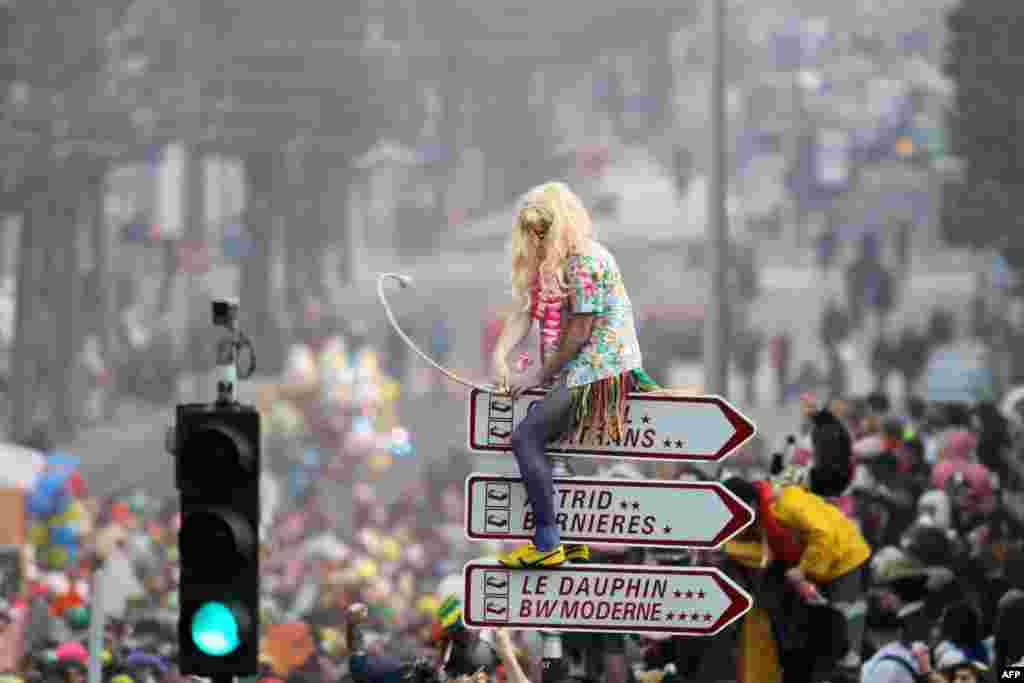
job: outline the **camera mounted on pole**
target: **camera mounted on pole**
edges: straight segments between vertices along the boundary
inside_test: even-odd
[[[229,332],[217,343],[217,364],[220,374],[217,385],[217,405],[236,404],[235,392],[239,379],[248,379],[255,369],[254,351],[250,339],[238,328],[238,317],[239,305],[237,300],[219,299],[212,302],[213,325],[225,328]],[[247,350],[249,361],[244,373],[240,368],[239,361],[243,350]]]

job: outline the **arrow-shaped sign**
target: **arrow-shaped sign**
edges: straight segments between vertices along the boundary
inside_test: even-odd
[[[463,621],[470,628],[554,629],[568,631],[659,633],[694,636],[715,635],[750,609],[752,602],[751,596],[716,568],[686,568],[621,565],[564,565],[554,568],[523,570],[506,569],[494,560],[475,560],[464,567],[465,595]]]
[[[547,445],[546,452],[597,457],[613,457],[643,460],[719,462],[748,441],[757,432],[754,424],[719,396],[678,396],[631,393],[627,401],[625,432],[621,441],[612,441],[605,433],[591,433],[585,428],[578,441],[561,440]],[[474,389],[469,397],[469,449],[478,452],[511,452],[511,433],[525,416],[530,405],[544,398],[545,391],[532,390],[515,399]]]
[[[720,483],[649,480],[637,481],[618,479],[556,478],[554,482],[556,518],[563,540],[568,542],[675,548],[684,547],[704,549],[718,548],[748,526],[753,521],[753,513],[747,505]],[[466,480],[466,536],[471,540],[494,540],[507,541],[533,538],[534,518],[522,479],[473,473]]]

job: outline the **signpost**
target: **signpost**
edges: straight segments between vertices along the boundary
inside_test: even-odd
[[[465,594],[462,619],[470,628],[557,629],[563,631],[658,633],[693,636],[712,636],[745,614],[753,604],[750,596],[717,568],[683,568],[616,565],[570,565],[534,570],[508,570],[495,561],[477,561],[468,562],[464,570]]]
[[[553,638],[558,631],[653,633],[693,636],[713,636],[744,615],[753,605],[751,597],[718,569],[709,567],[664,567],[568,563],[543,569],[510,569],[493,560],[475,560],[464,567],[463,621],[468,628],[544,629]],[[556,520],[564,542],[671,548],[716,549],[752,524],[754,512],[720,483],[561,477],[554,479]],[[548,444],[544,450],[559,460],[565,455],[642,460],[720,462],[755,435],[755,425],[719,396],[685,396],[657,392],[628,395],[623,438],[614,441],[607,434],[586,429]],[[471,540],[517,541],[534,538],[534,517],[522,478],[474,473],[466,480],[466,536]],[[469,450],[481,453],[511,453],[511,435],[531,406],[546,396],[543,390],[531,390],[514,399],[474,388],[468,401]]]
[[[715,549],[745,529],[753,520],[753,511],[721,483],[676,481],[573,478],[555,478],[554,482],[556,518],[563,542],[591,543],[671,548]],[[466,534],[468,539],[508,541],[533,539],[534,519],[522,479],[474,473],[466,480]]]
[[[578,441],[561,440],[548,445],[547,453],[660,461],[690,461],[719,462],[748,441],[755,433],[754,424],[719,396],[678,396],[638,393],[631,393],[627,403],[625,432],[621,441],[612,441],[605,433],[591,433],[585,427]],[[515,400],[474,389],[471,393],[469,407],[469,447],[472,451],[488,453],[511,452],[511,432],[522,420],[531,404],[543,398],[545,391],[530,390]]]

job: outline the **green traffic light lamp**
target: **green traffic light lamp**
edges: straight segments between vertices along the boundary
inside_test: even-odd
[[[247,634],[249,621],[241,610],[216,601],[210,601],[202,605],[193,616],[191,622],[191,636],[194,644],[202,653],[213,656],[228,656],[237,650]]]

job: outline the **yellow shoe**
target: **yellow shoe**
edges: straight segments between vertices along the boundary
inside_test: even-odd
[[[539,551],[532,542],[518,547],[508,553],[498,556],[498,560],[503,566],[513,568],[538,568],[559,566],[567,560],[564,548],[561,544],[553,550],[547,551]]]
[[[590,558],[590,553],[588,545],[578,544],[568,544],[565,550],[566,561],[588,561]]]

